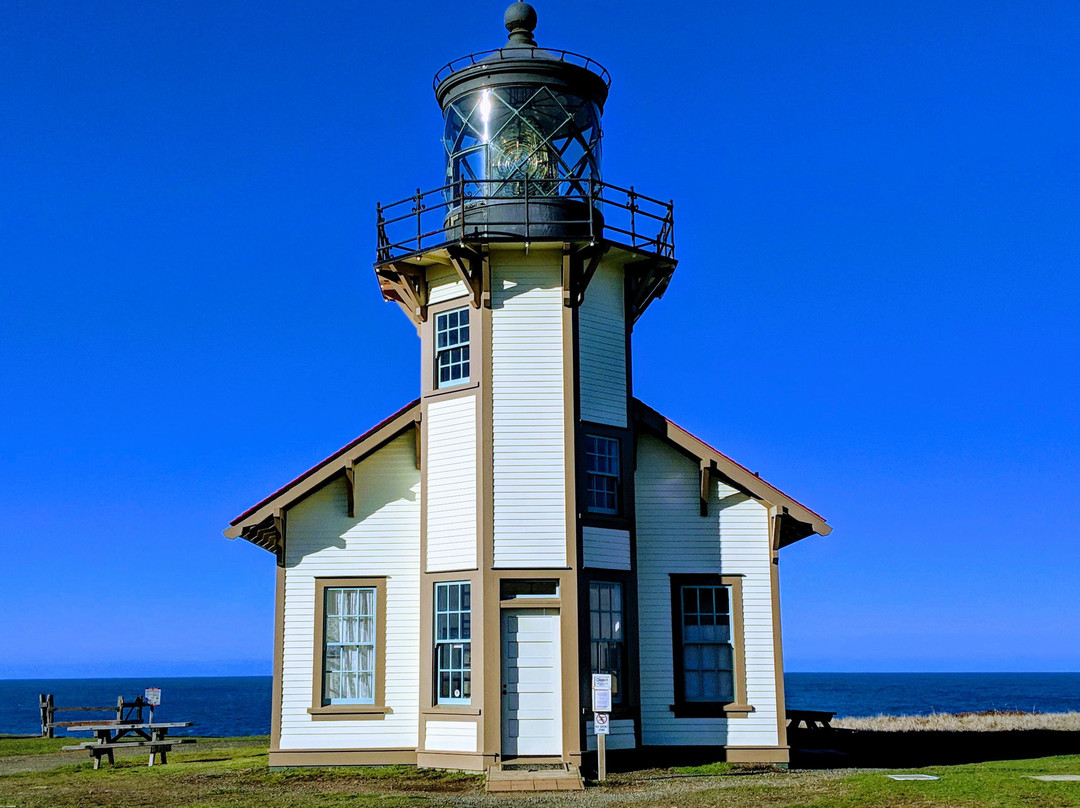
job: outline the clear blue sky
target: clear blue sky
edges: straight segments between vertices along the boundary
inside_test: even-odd
[[[1074,1],[602,3],[538,0],[540,44],[591,54],[615,76],[605,119],[605,177],[676,202],[678,271],[667,294],[635,330],[636,395],[825,515],[836,530],[785,550],[782,561],[786,656],[789,670],[1080,670],[1080,544],[1074,536],[1080,474],[1078,385],[1080,269],[1080,7]],[[373,281],[374,206],[441,183],[440,117],[429,82],[448,59],[501,44],[503,0],[466,3],[4,1],[0,14],[0,676],[269,672],[272,643],[273,558],[262,550],[220,536],[229,519],[414,397],[420,385],[416,332]]]

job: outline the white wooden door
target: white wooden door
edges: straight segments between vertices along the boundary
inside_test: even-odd
[[[555,609],[517,609],[502,611],[502,756],[562,756],[561,724],[560,651],[559,611]]]

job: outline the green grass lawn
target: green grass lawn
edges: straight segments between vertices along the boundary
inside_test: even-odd
[[[1073,808],[1080,805],[1080,782],[1042,782],[1029,779],[1032,774],[1080,774],[1080,755],[932,768],[919,771],[941,777],[938,781],[896,782],[877,771],[753,771],[725,764],[619,773],[603,784],[591,784],[587,794],[486,795],[480,776],[403,767],[268,770],[266,739],[206,739],[170,754],[170,765],[147,768],[144,757],[117,757],[117,764],[94,771],[83,753],[56,753],[73,739],[0,739],[0,778],[0,808],[54,808],[106,806],[212,808],[239,806],[277,806],[295,808],[500,805],[567,805],[585,802],[589,805],[696,808],[708,806],[768,806],[772,808],[839,808],[874,806],[885,808],[933,808],[937,806],[985,806],[989,808]],[[40,756],[59,765],[45,771],[14,771],[21,764]]]

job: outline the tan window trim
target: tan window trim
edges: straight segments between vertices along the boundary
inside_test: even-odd
[[[746,718],[755,708],[747,703],[744,641],[743,630],[743,610],[742,575],[694,574],[670,574],[672,620],[673,680],[675,703],[669,706],[677,718],[706,717]],[[684,701],[682,697],[683,689],[682,613],[681,588],[687,585],[721,585],[731,589],[731,624],[733,656],[734,701],[729,703],[717,702]]]
[[[314,720],[349,720],[380,719],[393,712],[385,704],[386,661],[386,623],[387,605],[385,577],[344,577],[340,578],[315,578],[312,706],[307,710]],[[375,698],[373,704],[351,704],[331,705],[323,704],[325,607],[325,589],[336,587],[370,587],[376,589]]]
[[[448,715],[477,716],[481,715],[481,708],[464,705],[440,705],[436,704],[431,707],[426,707],[420,710],[422,715]]]
[[[736,704],[720,704],[704,702],[685,702],[681,704],[669,706],[670,711],[678,718],[713,717],[744,718],[756,710],[753,706]]]
[[[500,600],[500,608],[509,609],[550,608],[560,608],[562,604],[561,599],[557,597],[553,598],[535,597],[522,597],[512,599]]]
[[[328,705],[317,708],[308,708],[307,712],[316,720],[352,720],[381,719],[394,711],[388,707],[378,707],[362,705]]]

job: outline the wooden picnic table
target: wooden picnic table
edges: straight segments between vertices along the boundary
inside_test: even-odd
[[[68,728],[68,732],[79,732],[88,731],[94,734],[95,740],[71,746],[63,746],[64,751],[86,749],[93,758],[95,770],[99,768],[102,756],[107,756],[111,764],[115,763],[113,751],[118,748],[139,747],[149,747],[149,766],[154,766],[155,755],[160,755],[162,765],[167,764],[167,752],[176,744],[193,743],[195,738],[168,738],[169,729],[192,726],[194,722],[124,723],[110,723],[89,724]],[[139,740],[123,740],[131,735]]]
[[[831,721],[836,714],[835,712],[809,710],[787,709],[786,714],[788,722],[788,729],[797,729],[801,723],[809,730],[821,729],[826,730],[832,730]]]

